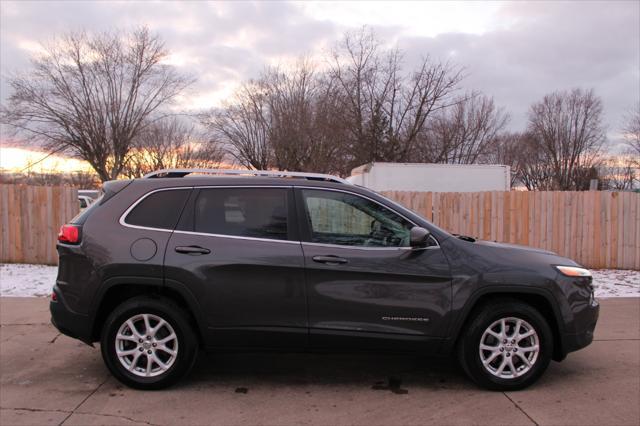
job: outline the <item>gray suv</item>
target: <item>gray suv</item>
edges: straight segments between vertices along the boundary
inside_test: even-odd
[[[114,376],[129,386],[145,389],[164,388],[186,374],[194,364],[198,349],[364,351],[412,351],[432,356],[455,356],[470,378],[487,389],[512,390],[528,386],[539,378],[552,359],[558,361],[591,343],[600,308],[593,294],[591,273],[573,261],[544,250],[489,242],[450,234],[381,195],[333,176],[282,172],[199,170],[162,170],[139,179],[105,182],[102,196],[61,230],[58,243],[59,270],[50,305],[53,324],[62,332],[90,344],[99,341],[104,361]]]

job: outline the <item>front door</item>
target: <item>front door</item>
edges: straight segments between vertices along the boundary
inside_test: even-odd
[[[252,187],[219,188],[211,187],[196,190],[182,215],[178,228],[174,232],[167,247],[165,265],[165,280],[186,284],[199,304],[207,327],[208,346],[255,347],[304,347],[307,342],[307,321],[302,248],[297,235],[292,188]]]
[[[448,264],[435,240],[425,249],[412,249],[409,245],[409,231],[415,225],[381,203],[357,194],[343,191],[319,189],[297,189],[296,195],[299,205],[303,237],[309,311],[310,341],[313,346],[372,347],[404,349],[405,344],[413,348],[417,342],[429,350],[430,343],[436,343],[446,334],[445,318],[451,303],[451,281]]]

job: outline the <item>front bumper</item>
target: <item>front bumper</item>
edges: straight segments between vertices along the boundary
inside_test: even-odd
[[[583,348],[589,345],[593,340],[595,327],[599,316],[600,306],[598,302],[594,299],[588,303],[587,307],[581,310],[580,315],[579,330],[574,333],[563,333],[562,338],[562,343],[563,355]]]
[[[56,284],[53,289],[57,300],[50,300],[51,322],[60,332],[70,337],[78,339],[90,345],[92,344],[91,340],[91,329],[88,315],[79,314],[68,308],[59,289]]]

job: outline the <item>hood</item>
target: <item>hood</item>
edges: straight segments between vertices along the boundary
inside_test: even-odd
[[[477,273],[490,274],[497,273],[496,280],[505,280],[505,273],[522,272],[538,275],[542,274],[550,278],[554,277],[557,273],[553,265],[579,266],[576,262],[548,250],[519,245],[499,243],[487,241],[472,241],[455,238],[449,238],[441,243],[453,270],[468,270],[467,274]]]
[[[507,249],[522,250],[526,251],[557,256],[556,253],[548,250],[527,246],[514,244],[493,242],[493,241],[478,240],[474,243],[481,246],[485,246],[497,248]]]

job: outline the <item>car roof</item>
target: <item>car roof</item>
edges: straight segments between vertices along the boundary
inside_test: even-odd
[[[294,177],[274,177],[252,176],[227,176],[205,175],[194,175],[181,177],[145,178],[135,179],[136,186],[141,185],[153,188],[176,187],[209,186],[298,186],[352,190],[358,188],[362,188],[355,185],[319,180]]]

